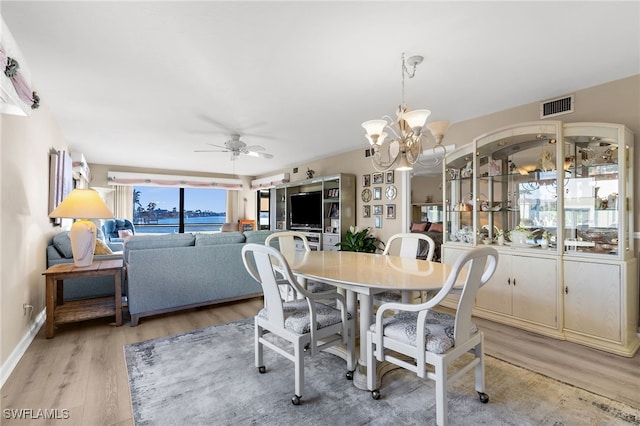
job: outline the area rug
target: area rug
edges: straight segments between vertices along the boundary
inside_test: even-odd
[[[368,392],[355,388],[352,382],[345,379],[346,365],[342,358],[324,352],[305,360],[305,390],[301,405],[295,407],[290,401],[293,391],[293,363],[265,348],[266,374],[260,374],[254,366],[253,320],[236,322],[124,346],[124,352],[128,371],[135,425],[381,425],[435,425],[435,402],[433,381],[418,379],[413,373],[400,369],[387,373],[382,380],[380,400],[373,400]],[[489,404],[481,404],[474,390],[473,372],[469,372],[449,388],[449,422],[454,425],[640,425],[640,410],[596,395],[491,357],[486,357],[486,390],[490,397]]]

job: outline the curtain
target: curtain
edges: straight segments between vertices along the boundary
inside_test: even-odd
[[[115,185],[115,190],[113,202],[113,213],[116,218],[125,218],[133,221],[133,187],[131,186]]]

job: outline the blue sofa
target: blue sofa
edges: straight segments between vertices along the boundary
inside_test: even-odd
[[[98,276],[93,277],[70,279],[64,281],[63,296],[65,301],[70,300],[114,295],[114,276]],[[55,235],[49,244],[46,249],[46,260],[47,268],[57,264],[68,263],[73,263],[73,257],[69,235],[69,231],[62,231]],[[99,260],[122,259],[122,253],[116,253],[107,255],[95,255],[93,260]],[[121,250],[121,244],[106,244],[114,251]],[[98,231],[97,238],[102,239],[102,233]],[[123,284],[123,295],[126,294],[124,282]]]
[[[160,314],[202,306],[260,296],[262,292],[261,286],[247,272],[241,259],[241,249],[245,243],[262,243],[272,231],[247,231],[210,234],[187,234],[137,235],[129,238],[124,245],[124,256],[127,274],[127,286],[128,306],[131,317],[131,326],[138,325],[140,318]]]

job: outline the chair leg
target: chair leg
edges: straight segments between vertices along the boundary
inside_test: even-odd
[[[256,319],[254,328],[255,330],[255,365],[260,371],[262,373],[264,372],[263,353],[263,346],[260,340],[263,335],[263,328],[259,326]]]
[[[299,404],[303,394],[304,382],[304,346],[301,340],[299,340],[294,343],[295,373],[295,393],[292,398],[292,402],[295,406]]]
[[[367,332],[366,338],[367,340],[367,352],[366,356],[367,364],[367,387],[369,391],[371,391],[372,398],[376,400],[380,398],[380,394],[378,389],[376,388],[377,384],[377,361],[374,352],[374,338],[372,332]],[[383,350],[382,348],[379,350]]]
[[[480,361],[475,368],[475,388],[477,392],[482,403],[487,403],[489,400],[489,396],[485,392],[484,358],[483,341],[483,339],[474,349],[475,355]]]
[[[446,426],[448,423],[448,411],[447,388],[447,368],[442,359],[438,359],[434,364],[436,380],[435,381],[436,403],[436,418],[438,426]]]

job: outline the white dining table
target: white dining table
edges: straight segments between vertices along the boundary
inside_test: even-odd
[[[391,290],[412,291],[432,291],[441,289],[452,269],[452,265],[417,259],[386,255],[355,252],[335,251],[311,251],[309,252],[296,252],[294,256],[286,256],[293,273],[306,279],[328,283],[346,291],[347,310],[358,320],[360,341],[359,345],[358,368],[354,377],[354,383],[358,388],[366,389],[366,333],[373,321],[373,294]],[[359,314],[357,303],[356,296],[360,299]]]

